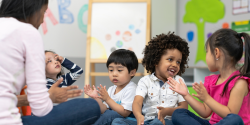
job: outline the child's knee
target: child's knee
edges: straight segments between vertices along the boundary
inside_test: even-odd
[[[177,115],[181,113],[184,113],[188,111],[187,109],[177,109],[173,112],[172,116]]]
[[[239,125],[244,125],[244,123],[242,119],[239,115],[235,114],[228,114],[226,118],[224,119],[230,119],[230,121],[233,125],[233,123],[237,123]]]
[[[112,125],[119,125],[123,123],[123,118],[116,118],[112,121]]]

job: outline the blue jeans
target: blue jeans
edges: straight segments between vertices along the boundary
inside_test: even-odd
[[[203,119],[197,116],[193,113],[186,109],[176,109],[172,115],[172,120],[173,124],[178,125],[212,125],[209,122],[209,121]],[[235,114],[228,114],[227,116],[214,125],[244,125],[243,121],[240,116],[239,116]]]
[[[99,118],[101,114],[99,105],[98,104],[95,100],[86,98],[80,98],[76,99],[73,99],[66,102],[60,104],[56,106],[54,106],[50,113],[45,116],[41,117],[33,116],[25,116],[21,117],[22,121],[24,125],[87,125],[92,124]]]
[[[93,124],[96,125],[111,125],[112,121],[116,118],[125,118],[118,113],[117,112],[110,109],[106,110],[103,114],[102,113],[99,119]]]
[[[137,121],[136,120],[132,120],[123,118],[117,118],[113,120],[112,125],[137,125]],[[161,121],[159,120],[157,119],[159,118],[154,118],[156,119],[145,121],[144,120],[144,125],[163,125]],[[165,119],[165,125],[173,125],[172,121],[167,119]]]

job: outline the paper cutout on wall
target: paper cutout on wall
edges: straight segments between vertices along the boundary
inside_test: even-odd
[[[57,0],[58,2],[59,15],[60,23],[70,24],[74,22],[74,18],[72,13],[66,9],[68,8],[66,7],[69,7],[71,3],[71,1],[69,0]]]
[[[134,25],[130,24],[132,25],[129,25],[129,29],[132,30],[134,29]]]
[[[118,37],[120,35],[120,31],[116,31],[115,35],[116,34]]]
[[[43,34],[46,34],[48,31],[46,22],[45,18],[46,20],[46,16],[47,18],[48,16],[51,21],[53,25],[57,25],[58,23],[58,22],[51,11],[49,7],[46,11],[45,15],[44,16],[44,23],[43,21],[42,26]]]
[[[122,48],[123,44],[123,42],[119,40],[116,42],[116,46],[119,48]]]
[[[250,13],[250,1],[248,0],[233,0],[233,7],[232,11],[233,9],[233,14],[239,14]]]
[[[91,57],[92,59],[96,58],[101,59],[106,59],[107,57],[106,51],[105,48],[99,40],[93,37],[91,37],[91,49],[90,47],[91,53]]]
[[[245,32],[249,34],[250,34],[250,20],[243,20],[245,21],[240,21],[232,22],[231,28],[237,32]]]
[[[83,21],[83,17],[84,13],[88,11],[88,4],[86,4],[82,6],[79,12],[78,17],[78,25],[81,31],[85,33],[87,33],[87,24],[84,24]]]
[[[212,34],[212,33],[208,33],[207,36],[207,40]]]
[[[111,35],[109,34],[108,33],[105,37],[107,41],[111,40]]]
[[[187,34],[188,41],[191,42],[193,41],[194,36],[194,32],[193,31],[189,31]]]
[[[186,12],[183,18],[183,22],[186,23],[193,23],[196,25],[197,29],[197,34],[198,38],[197,45],[197,50],[196,55],[195,64],[200,61],[203,61],[205,64],[206,62],[206,53],[204,49],[205,41],[205,36],[204,38],[205,33],[204,32],[205,24],[206,22],[215,23],[219,20],[223,18],[225,14],[225,10],[224,5],[221,1],[215,0],[189,0],[185,6]]]
[[[125,42],[131,41],[132,37],[132,36],[131,32],[127,31],[124,32],[122,37]]]
[[[222,26],[222,28],[227,29],[229,28],[229,24],[226,22],[224,22]]]

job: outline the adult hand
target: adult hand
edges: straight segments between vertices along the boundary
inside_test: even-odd
[[[136,117],[137,121],[137,125],[144,125],[144,117],[145,116],[141,115],[137,118]]]
[[[185,85],[181,79],[179,79],[179,83],[180,82],[179,84],[177,81],[170,77],[170,78],[167,79],[170,80],[166,82],[171,86],[170,89],[182,95],[182,96],[186,96],[188,94],[188,90],[186,85]]]
[[[200,84],[196,83],[196,82],[191,85],[193,85],[193,89],[198,93],[196,94],[191,94],[196,97],[200,100],[204,102],[206,101],[207,97],[209,97],[209,95],[206,89],[201,81],[200,80]]]
[[[50,96],[51,99],[53,103],[59,103],[66,102],[68,98],[71,98],[79,96],[82,94],[83,90],[79,90],[79,89],[76,88],[78,88],[78,86],[70,86],[62,88],[58,87],[63,80],[63,78],[60,79],[55,83],[52,85],[48,92],[49,92]],[[73,89],[77,89],[75,90]]]
[[[164,117],[163,112],[164,108],[162,107],[157,107],[158,111],[159,109],[158,114],[158,118],[163,124],[164,125],[165,125],[165,120],[164,119],[165,115]]]
[[[98,91],[97,92],[101,95],[98,97],[104,101],[108,101],[106,100],[111,99],[106,89],[106,86],[103,87],[101,84],[100,87],[96,87],[98,88]]]

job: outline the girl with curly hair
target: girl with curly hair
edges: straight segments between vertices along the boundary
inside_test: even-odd
[[[115,124],[123,125],[127,124],[132,125],[136,125],[142,124],[146,125],[151,124],[162,124],[172,125],[171,117],[173,112],[177,109],[181,108],[188,109],[188,104],[181,95],[171,90],[170,86],[167,82],[169,77],[173,78],[177,80],[182,79],[180,80],[184,81],[180,74],[185,73],[185,68],[187,68],[187,62],[189,54],[189,50],[188,43],[183,39],[173,33],[163,34],[158,35],[152,39],[146,46],[144,50],[144,57],[142,61],[143,65],[150,74],[141,78],[138,84],[136,91],[136,95],[134,99],[133,106],[133,112],[137,120],[126,119],[122,118],[118,118],[113,121],[112,125],[117,125]]]

